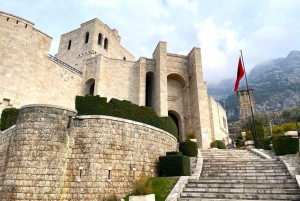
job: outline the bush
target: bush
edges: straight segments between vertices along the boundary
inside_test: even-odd
[[[144,174],[143,172],[135,182],[133,182],[133,187],[132,194],[135,195],[145,195],[152,194],[153,192],[152,184],[151,179],[151,177],[146,176],[145,172]]]
[[[284,134],[284,132],[282,128],[280,127],[282,126],[273,126],[272,129],[273,136],[275,134],[280,134],[278,135],[283,134]]]
[[[186,133],[187,140],[188,139],[196,139],[196,135],[194,131],[190,131]]]
[[[212,143],[211,141],[210,147],[213,148],[217,148],[217,143],[218,142],[214,141]]]
[[[271,150],[270,145],[271,138],[265,138],[261,139],[258,139],[259,144],[259,148],[266,150]],[[255,147],[257,147],[257,140],[253,140],[255,141]]]
[[[15,124],[16,124],[17,119],[19,114],[19,109],[13,108],[6,108],[2,111],[1,118],[1,131],[5,130],[9,128]]]
[[[251,132],[247,131],[246,132],[246,136],[245,137],[247,141],[252,140],[253,140],[253,136]]]
[[[162,175],[165,176],[190,176],[190,158],[187,156],[169,155],[167,156],[163,156],[159,157],[160,166],[162,171]]]
[[[256,119],[254,121],[255,123],[257,138],[264,138],[264,126],[263,122],[260,121]],[[253,135],[253,140],[254,138],[254,132],[253,125],[251,122],[250,127],[251,132]]]
[[[270,143],[275,139],[281,136],[284,136],[284,134],[279,133],[277,134],[273,134],[270,138]]]
[[[75,105],[77,112],[78,110],[78,115],[104,115],[117,117],[131,120],[136,121],[150,125],[159,128],[168,132],[173,135],[177,138],[178,136],[178,130],[176,125],[174,121],[169,117],[159,117],[152,108],[143,106],[139,106],[130,102],[125,100],[121,101],[117,99],[113,98],[107,104],[107,98],[103,98],[98,95],[94,96],[86,95],[85,97],[81,96],[76,96]]]
[[[181,156],[182,154],[182,152],[166,152],[166,154],[167,156],[172,155],[177,155]]]
[[[180,142],[179,147],[179,151],[182,152],[183,155],[191,157],[196,157],[198,154],[198,150],[197,143],[192,141],[183,141],[185,142]]]
[[[245,146],[244,143],[245,142],[239,139],[237,139],[236,142],[236,146],[239,147]]]
[[[282,123],[281,127],[283,131],[283,132],[290,131],[294,131],[296,128],[296,124],[292,122],[287,123],[283,124]]]
[[[226,146],[224,142],[220,140],[216,140],[217,144],[217,148],[220,149],[226,149]]]
[[[297,138],[293,138],[287,137],[289,138],[277,138],[272,141],[274,150],[277,156],[281,155],[292,154],[296,154],[299,150],[299,139]]]

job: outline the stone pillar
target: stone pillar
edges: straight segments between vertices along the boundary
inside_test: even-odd
[[[166,42],[159,42],[153,54],[153,58],[155,59],[156,63],[155,81],[155,85],[156,89],[154,90],[156,94],[155,93],[156,100],[154,104],[154,109],[159,116],[168,116],[168,102],[167,95],[168,97],[167,90],[167,49]]]
[[[21,108],[16,125],[15,131],[9,151],[8,162],[5,176],[3,184],[2,200],[60,200],[63,186],[64,176],[66,168],[68,149],[68,143],[69,139],[67,127],[70,116],[75,116],[76,111],[51,105],[28,105]]]

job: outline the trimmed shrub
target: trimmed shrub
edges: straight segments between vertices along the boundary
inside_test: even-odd
[[[292,138],[294,136],[288,135],[283,135],[281,136],[276,137],[278,138]]]
[[[293,138],[289,137],[287,138],[277,138],[272,141],[273,147],[275,152],[277,156],[281,155],[292,154],[296,154],[299,150],[299,139],[297,138]]]
[[[242,140],[242,134],[240,134],[242,133],[238,134],[236,140],[239,140],[237,139]]]
[[[239,139],[237,139],[236,142],[236,146],[239,147],[245,146],[244,141],[243,141]]]
[[[219,149],[226,149],[226,146],[224,142],[220,140],[216,140],[213,142],[216,142],[218,150]]]
[[[182,152],[166,152],[166,156],[173,155],[177,155],[181,156],[182,154]]]
[[[217,143],[218,142],[214,141],[212,143],[211,141],[210,147],[213,148],[217,148]]]
[[[104,115],[117,117],[131,120],[136,121],[150,125],[159,128],[168,132],[175,136],[177,139],[178,135],[178,130],[176,125],[174,121],[169,117],[159,117],[152,108],[143,106],[139,106],[130,102],[125,100],[121,101],[117,99],[113,98],[107,104],[107,98],[103,98],[98,95],[94,96],[87,95],[85,96],[76,96],[75,105],[77,112],[78,110],[78,115]]]
[[[260,148],[266,150],[271,150],[270,145],[271,138],[265,138],[261,139],[258,139],[259,145]],[[257,147],[257,140],[254,140],[255,144],[255,147]]]
[[[182,152],[183,155],[191,157],[196,157],[198,153],[198,149],[197,144],[196,142],[190,141],[186,140],[188,141],[180,142],[179,147],[179,151]]]
[[[190,158],[187,156],[169,155],[167,156],[163,156],[159,157],[160,166],[162,171],[162,176],[190,176]]]
[[[133,187],[132,194],[135,195],[145,195],[152,194],[153,192],[151,177],[146,176],[145,172],[144,174],[143,172],[135,182],[133,182]]]
[[[13,108],[6,108],[2,111],[1,118],[1,126],[0,124],[1,131],[5,130],[10,127],[14,125],[14,123],[15,125],[19,114],[19,109]]]
[[[196,135],[194,131],[190,131],[186,133],[187,140],[188,139],[196,139]]]

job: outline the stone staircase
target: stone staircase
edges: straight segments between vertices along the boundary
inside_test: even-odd
[[[211,149],[207,150],[200,150],[203,158],[203,165],[201,175],[199,180],[189,180],[180,196],[178,200],[182,201],[193,200],[201,201],[234,200],[268,200],[272,201],[279,200],[291,200],[293,201],[300,200],[300,191],[296,179],[291,177],[285,166],[277,159],[264,159],[247,150],[231,149],[224,150],[218,149]]]

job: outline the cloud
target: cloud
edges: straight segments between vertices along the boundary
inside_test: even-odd
[[[137,59],[141,56],[150,57],[159,41],[167,41],[167,49],[169,53],[185,54],[189,53],[193,47],[201,47],[204,77],[208,83],[228,78],[234,78],[236,74],[237,63],[240,49],[243,49],[246,71],[250,71],[256,64],[273,58],[284,57],[292,50],[297,50],[300,46],[300,30],[296,26],[300,18],[300,1],[290,0],[251,0],[212,1],[198,0],[125,0],[91,0],[81,1],[67,0],[54,2],[49,0],[40,1],[28,0],[2,0],[0,4],[1,10],[24,18],[35,23],[35,27],[54,38],[51,47],[51,54],[56,54],[61,35],[80,27],[80,24],[94,18],[98,18],[110,27],[117,29],[122,39],[120,44],[134,55]]]
[[[236,74],[236,63],[238,58],[239,50],[245,45],[243,40],[239,40],[238,33],[239,35],[239,31],[226,26],[222,27],[216,25],[211,17],[210,17],[202,22],[196,23],[195,27],[198,33],[197,35],[199,43],[201,48],[202,58],[202,63],[204,74],[205,80],[212,82],[226,78],[230,78],[234,74]],[[212,81],[211,78],[214,78],[215,81]]]

